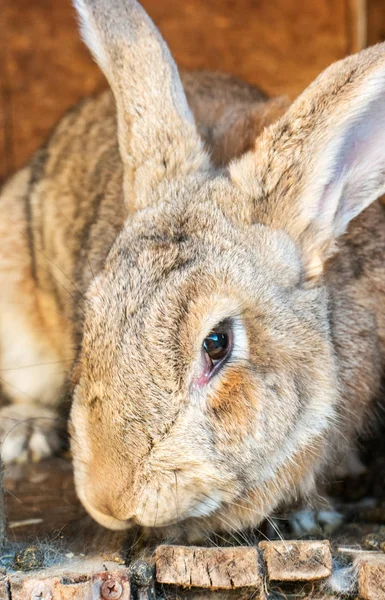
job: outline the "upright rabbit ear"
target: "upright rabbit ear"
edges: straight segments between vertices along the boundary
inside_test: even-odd
[[[208,159],[203,150],[180,80],[177,68],[162,37],[146,13],[135,0],[73,0],[80,17],[82,36],[106,76],[114,93],[117,106],[118,132],[120,151],[124,166],[124,188],[126,200],[130,202],[134,193],[136,207],[144,206],[147,202],[148,192],[165,178],[172,178],[177,174],[182,175],[208,166]]]
[[[322,273],[324,263],[333,250],[335,239],[345,231],[349,222],[385,191],[385,45],[381,44],[336,63],[323,72],[295,102],[281,119],[265,131],[257,141],[255,151],[246,155],[231,166],[231,175],[234,182],[253,198],[254,218],[273,227],[285,229],[301,246],[307,278],[311,279]]]

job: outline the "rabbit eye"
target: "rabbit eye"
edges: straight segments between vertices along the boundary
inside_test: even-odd
[[[229,356],[232,345],[232,335],[229,323],[222,323],[205,338],[203,342],[203,348],[210,371],[220,364]]]
[[[212,332],[208,337],[206,337],[203,343],[203,347],[205,351],[208,355],[212,361],[222,360],[227,354],[229,343],[229,338],[227,334],[223,333]]]

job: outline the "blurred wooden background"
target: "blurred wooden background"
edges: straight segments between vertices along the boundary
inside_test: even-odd
[[[142,0],[143,5],[162,31],[179,65],[188,68],[206,68],[230,72],[258,85],[270,95],[288,94],[292,99],[330,62],[385,38],[385,4],[383,0],[315,0],[308,2],[297,0]],[[55,123],[65,110],[80,98],[105,86],[105,81],[80,40],[70,0],[0,0],[0,180],[21,165],[44,140]]]

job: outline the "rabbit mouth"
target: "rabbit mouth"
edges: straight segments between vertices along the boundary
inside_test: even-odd
[[[157,523],[153,514],[142,513],[140,518],[135,517],[131,518],[123,519],[116,517],[111,513],[103,512],[91,504],[82,494],[78,494],[84,507],[93,519],[98,523],[108,529],[118,531],[126,530],[131,528],[136,525],[152,528],[157,527],[163,527],[173,525],[183,520],[208,516],[214,513],[220,507],[222,503],[220,498],[215,496],[207,497],[194,505],[187,514],[174,516],[168,515],[163,520],[159,515]]]
[[[135,518],[136,524],[153,529],[167,527],[181,523],[191,519],[211,516],[213,514],[221,507],[222,503],[221,493],[214,493],[193,504],[182,513],[170,511],[168,506],[165,506],[163,512],[158,508],[156,515],[151,511],[144,511],[140,513],[140,518]]]

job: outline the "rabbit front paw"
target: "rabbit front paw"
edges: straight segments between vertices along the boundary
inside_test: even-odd
[[[332,509],[326,510],[303,509],[295,512],[289,517],[289,523],[292,531],[295,537],[313,536],[324,535],[329,536],[342,525],[344,518],[342,514],[337,511]]]
[[[282,518],[282,516],[278,518],[273,516],[268,520],[266,532],[269,539],[275,539],[278,537],[288,539],[298,539],[310,537],[328,537],[342,525],[344,521],[344,515],[330,507],[321,509],[309,508],[303,508],[296,510]]]
[[[61,447],[58,429],[58,419],[56,413],[51,409],[31,404],[11,404],[0,409],[0,457],[4,464],[15,462],[39,461],[52,455]]]

